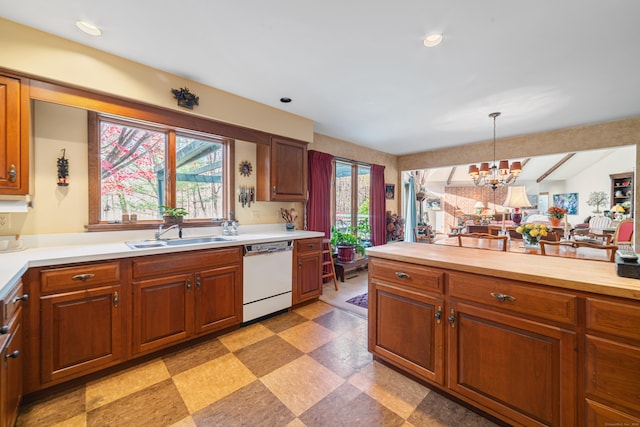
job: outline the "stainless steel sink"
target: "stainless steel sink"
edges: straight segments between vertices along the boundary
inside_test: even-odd
[[[160,240],[146,240],[142,241],[133,241],[125,242],[130,248],[135,249],[143,249],[161,247],[167,246],[167,242]]]
[[[178,239],[174,239],[158,240],[154,239],[138,241],[131,241],[125,242],[131,249],[145,249],[169,246],[179,246],[226,241],[233,240],[228,238],[220,236],[208,236],[206,237],[198,237]]]
[[[211,236],[207,237],[200,237],[177,239],[167,240],[166,242],[168,246],[178,246],[194,244],[207,243],[225,241],[229,241],[230,239],[224,237],[218,236]]]

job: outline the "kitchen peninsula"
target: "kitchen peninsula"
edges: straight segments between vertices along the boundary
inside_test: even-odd
[[[612,263],[455,247],[400,242],[367,249],[369,260],[369,328],[368,347],[377,359],[392,365],[436,388],[513,425],[594,426],[634,424],[640,419],[640,281],[617,276]]]

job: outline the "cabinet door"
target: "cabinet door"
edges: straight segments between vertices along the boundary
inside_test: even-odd
[[[193,292],[194,280],[192,274],[182,274],[159,278],[133,282],[133,354],[153,351],[184,340],[193,334]]]
[[[124,343],[122,337],[123,316],[121,306],[121,293],[119,285],[115,285],[41,297],[41,382],[45,383],[78,376],[115,364],[122,360],[124,355]]]
[[[298,254],[297,259],[295,286],[292,298],[294,304],[319,297],[322,293],[322,252],[306,252]]]
[[[0,370],[1,384],[0,395],[1,401],[0,405],[1,411],[0,426],[13,426],[16,420],[22,395],[23,385],[23,361],[24,357],[23,353],[22,309],[18,308],[9,324],[9,337],[6,342],[1,351],[2,359]]]
[[[196,289],[195,308],[195,322],[196,334],[205,333],[240,324],[242,320],[242,290],[241,267],[237,265],[217,268],[196,273],[195,280]]]
[[[443,303],[442,298],[373,280],[370,282],[369,303],[370,317],[376,320],[369,323],[369,351],[409,371],[419,377],[443,385],[444,381],[444,340],[443,335],[444,325],[443,318]]]
[[[27,194],[29,190],[28,181],[28,132],[29,108],[27,90],[27,86],[18,79],[0,75],[0,194],[13,194],[18,195]]]
[[[257,144],[257,189],[256,196],[258,201],[304,201],[306,194],[307,168],[307,147],[305,143],[273,136],[270,145],[262,144]]]
[[[460,303],[452,303],[448,315],[451,319],[449,329],[449,355],[450,389],[523,425],[576,426],[576,334],[563,329]]]

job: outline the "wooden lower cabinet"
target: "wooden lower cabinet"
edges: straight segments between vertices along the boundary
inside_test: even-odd
[[[640,425],[640,305],[637,301],[633,302],[613,298],[591,297],[586,299],[586,319],[587,333],[585,337],[585,378],[584,401],[587,425],[616,425],[629,426]]]
[[[442,299],[431,295],[374,281],[373,286],[373,292],[369,293],[369,302],[371,309],[376,311],[375,321],[370,327],[371,352],[397,364],[417,376],[444,385],[444,342],[442,314],[444,304]]]
[[[0,348],[0,354],[2,357],[0,364],[0,427],[9,427],[14,425],[17,418],[19,406],[21,401],[23,390],[23,371],[24,367],[22,317],[22,309],[19,307],[11,317],[6,325],[8,326],[8,332],[4,341]]]
[[[185,262],[174,263],[175,255],[162,255],[143,257],[133,260],[133,319],[132,323],[133,337],[133,355],[151,352],[188,339],[196,335],[212,332],[242,323],[242,258],[241,247],[229,248],[193,252]]]
[[[191,319],[193,311],[193,279],[191,273],[166,277],[137,281],[132,282],[133,296],[133,354],[153,351],[184,340],[193,334],[193,323]]]
[[[576,387],[577,345],[575,332],[533,321],[458,302],[449,302],[449,389],[522,425],[559,426],[576,426]]]
[[[322,255],[322,238],[315,238],[313,239],[306,239],[296,240],[295,244],[294,271],[292,303],[296,304],[316,298],[322,295]]]
[[[119,284],[58,294],[42,296],[40,300],[41,316],[40,332],[41,336],[41,382],[47,383],[76,377],[120,362],[124,357],[124,347],[122,327],[124,321],[120,303],[122,292]]]

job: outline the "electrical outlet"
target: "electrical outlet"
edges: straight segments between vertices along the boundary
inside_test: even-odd
[[[8,230],[11,228],[10,215],[8,214],[0,214],[0,230]]]

